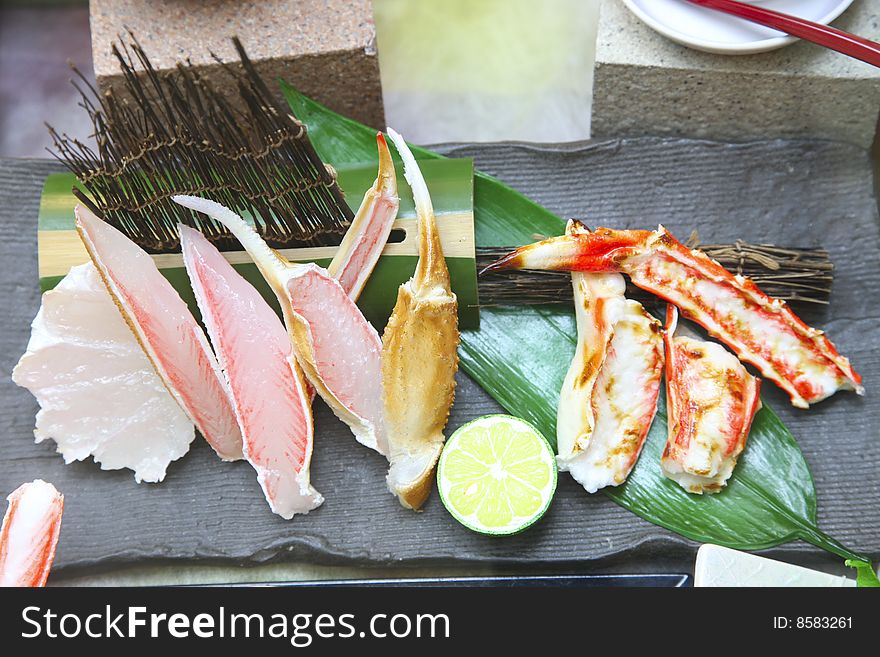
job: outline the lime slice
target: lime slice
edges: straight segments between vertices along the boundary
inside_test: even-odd
[[[555,457],[547,441],[535,427],[522,419],[500,414],[481,417],[459,428],[448,440],[439,459],[438,472],[438,489],[443,504],[455,519],[473,531],[491,535],[508,535],[522,531],[537,521],[547,510],[554,494],[557,480]]]

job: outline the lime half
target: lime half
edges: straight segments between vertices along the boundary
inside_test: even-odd
[[[547,441],[535,427],[522,419],[500,414],[481,417],[459,428],[448,440],[440,456],[438,468],[438,489],[443,504],[455,519],[476,532],[493,535],[508,535],[522,531],[538,520],[548,508],[556,488],[557,472],[555,457]]]

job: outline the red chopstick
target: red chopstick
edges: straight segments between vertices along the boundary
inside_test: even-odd
[[[809,21],[801,18],[733,0],[687,0],[691,3],[724,12],[789,34],[796,37],[813,42],[875,66],[880,67],[880,44],[838,29]]]

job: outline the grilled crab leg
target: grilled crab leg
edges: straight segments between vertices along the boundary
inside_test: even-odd
[[[661,461],[662,471],[689,492],[698,494],[718,492],[725,486],[745,445],[754,415],[760,408],[760,380],[748,373],[743,365],[720,344],[676,334],[678,312],[669,304],[667,311],[666,345],[668,418],[668,440]]]
[[[387,478],[389,488],[406,508],[419,509],[430,492],[433,471],[445,440],[443,433],[454,398],[455,376],[458,364],[457,349],[459,339],[456,295],[451,291],[449,275],[443,254],[431,201],[425,182],[414,158],[402,137],[390,128],[389,134],[404,162],[406,178],[412,188],[418,219],[419,260],[413,277],[399,288],[397,301],[383,335],[382,366],[384,408],[391,466]]]
[[[599,229],[581,235],[556,237],[520,248],[490,266],[487,270],[512,268],[626,273],[634,284],[674,304],[690,319],[701,325],[714,337],[725,343],[743,360],[752,364],[789,394],[794,407],[805,408],[841,390],[853,390],[862,395],[861,378],[823,333],[806,325],[783,302],[767,296],[749,279],[732,274],[698,250],[688,249],[661,226],[656,231]]]
[[[64,498],[53,485],[41,480],[36,480],[19,487],[7,497],[9,504],[0,531],[0,587],[41,587],[45,585],[52,565],[59,535],[64,503]]]
[[[606,486],[623,484],[637,460],[656,412],[663,367],[663,347],[659,322],[646,312],[639,302],[624,298],[625,282],[621,274],[589,274],[574,272],[572,276],[578,332],[577,349],[561,389],[557,420],[558,463],[560,470],[567,471],[589,492],[593,493]],[[574,235],[585,230],[578,224],[569,221],[566,234]]]

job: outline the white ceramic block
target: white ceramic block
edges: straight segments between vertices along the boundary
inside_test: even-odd
[[[821,572],[716,545],[706,544],[699,548],[695,565],[694,586],[699,587],[852,587],[856,585],[856,580]]]

